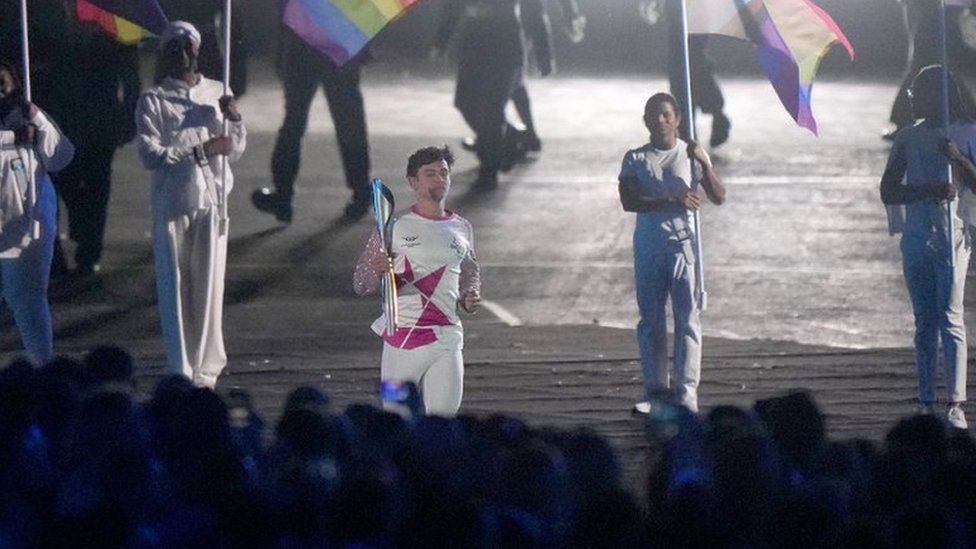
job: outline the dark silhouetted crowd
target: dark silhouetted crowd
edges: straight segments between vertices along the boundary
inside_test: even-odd
[[[976,537],[976,446],[966,431],[952,430],[935,416],[914,416],[897,423],[881,445],[861,440],[839,442],[826,439],[823,417],[809,396],[799,393],[758,402],[751,410],[721,406],[702,416],[658,402],[648,419],[649,452],[646,490],[626,486],[614,451],[606,439],[586,430],[569,431],[530,427],[512,417],[411,418],[359,404],[333,411],[326,393],[311,387],[296,388],[288,397],[272,433],[255,412],[246,393],[236,389],[221,395],[176,376],[161,378],[147,397],[135,385],[131,356],[116,347],[100,347],[79,362],[61,358],[40,369],[15,361],[0,372],[0,547],[629,547],[968,547]]]

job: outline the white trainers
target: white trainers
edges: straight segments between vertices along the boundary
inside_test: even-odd
[[[950,404],[947,409],[947,420],[950,425],[955,428],[964,430],[968,428],[968,424],[966,420],[964,412],[960,404],[956,403],[957,404]]]
[[[649,401],[642,401],[635,404],[632,410],[633,414],[649,415],[651,412],[652,406]]]

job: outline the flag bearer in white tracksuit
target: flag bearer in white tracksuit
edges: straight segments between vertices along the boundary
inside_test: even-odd
[[[480,273],[475,254],[472,225],[466,220],[444,206],[450,187],[450,171],[454,158],[449,148],[428,147],[415,152],[408,160],[407,179],[415,194],[416,202],[407,210],[396,214],[393,221],[391,252],[398,290],[398,323],[395,333],[385,332],[385,320],[382,316],[372,327],[384,340],[381,364],[381,381],[415,382],[420,389],[427,415],[455,416],[461,403],[463,384],[463,331],[458,311],[475,312],[480,304]],[[379,235],[374,231],[357,263],[353,288],[359,296],[378,291],[380,277],[389,267],[390,262]]]
[[[937,365],[942,361],[947,395],[945,418],[953,427],[966,428],[967,424],[961,404],[966,400],[967,350],[963,308],[964,289],[976,215],[976,126],[971,113],[965,113],[958,87],[949,79],[950,119],[947,139],[943,131],[941,67],[930,66],[922,69],[913,81],[909,95],[917,123],[894,134],[894,142],[881,183],[881,198],[889,208],[892,233],[900,232],[904,274],[915,318],[915,353],[920,405],[924,412],[933,412],[936,399],[935,380]],[[951,236],[948,229],[947,198],[956,196],[958,200],[951,201],[953,222]],[[952,164],[953,179],[950,183],[947,172],[947,162]],[[955,266],[951,264],[950,241],[955,251]]]
[[[213,387],[227,361],[222,334],[222,316],[227,237],[219,231],[218,195],[223,184],[230,190],[233,180],[230,170],[222,175],[222,155],[235,162],[245,150],[246,132],[233,97],[223,95],[222,83],[203,77],[197,70],[200,36],[193,26],[184,22],[173,22],[160,38],[159,83],[140,97],[136,114],[138,150],[143,163],[152,173],[153,240],[158,304],[168,365],[175,372],[181,372],[200,386]],[[228,120],[228,136],[222,136],[224,117]]]
[[[74,147],[45,113],[32,104],[24,101],[14,65],[0,61],[0,291],[15,320],[24,346],[36,362],[43,363],[53,357],[52,323],[47,295],[50,269],[56,232],[57,203],[49,172],[56,172],[68,165],[74,156]]]
[[[692,212],[701,206],[700,187],[712,203],[721,204],[725,201],[725,189],[706,152],[696,143],[687,143],[677,137],[681,120],[675,100],[670,94],[660,93],[651,97],[645,105],[644,122],[650,133],[650,143],[626,153],[619,176],[620,199],[625,210],[638,213],[634,237],[635,280],[640,318],[637,331],[646,399],[673,393],[678,402],[694,412],[698,410],[697,390],[700,378],[701,348],[701,330],[696,290],[695,253],[695,238]],[[666,315],[665,308],[670,296],[674,320],[674,347],[672,364],[668,362]],[[647,402],[641,402],[634,408],[638,411],[647,412]],[[692,175],[692,158],[696,169]]]

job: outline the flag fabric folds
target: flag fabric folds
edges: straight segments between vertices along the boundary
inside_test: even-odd
[[[161,34],[168,24],[168,20],[156,0],[76,0],[76,13],[79,20],[83,22],[93,22],[118,41],[124,44],[134,44],[145,38]]]
[[[812,85],[820,62],[834,43],[842,43],[852,60],[855,52],[844,34],[830,16],[810,0],[687,0],[688,33],[725,35],[751,42],[755,45],[758,61],[785,108],[798,124],[817,134],[817,123],[812,114],[811,101]]]
[[[283,17],[284,22],[312,47],[328,55],[337,65],[342,66],[366,47],[369,41],[383,29],[387,24],[400,16],[410,7],[420,0],[289,0],[286,5]]]

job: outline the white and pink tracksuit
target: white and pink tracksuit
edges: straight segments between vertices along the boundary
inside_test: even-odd
[[[479,269],[474,250],[473,229],[467,220],[450,211],[442,218],[429,218],[412,209],[394,217],[391,250],[398,287],[398,321],[396,333],[385,332],[385,319],[380,316],[371,328],[384,339],[380,378],[384,381],[413,381],[419,386],[428,415],[455,416],[461,403],[463,387],[463,330],[458,310],[461,297],[480,291]],[[373,232],[357,264],[354,279],[354,289],[359,296],[374,293],[379,289],[379,275],[369,267],[370,260],[381,256],[384,252],[379,235]]]

